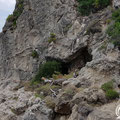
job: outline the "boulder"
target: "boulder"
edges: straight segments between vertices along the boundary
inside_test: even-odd
[[[23,120],[39,120],[35,117],[37,116],[33,113],[31,111],[30,113],[26,113],[23,118]]]
[[[109,112],[111,111],[105,111],[97,109],[95,110],[88,116],[87,120],[114,120],[118,117],[115,117],[115,115],[113,111]]]
[[[105,94],[101,89],[95,88],[87,88],[83,90],[78,93],[74,96],[72,101],[71,104],[78,104],[83,101],[85,101],[90,104],[105,104],[107,101]]]
[[[55,108],[55,112],[60,114],[63,115],[68,115],[72,112],[71,111],[70,103],[68,102],[63,101],[63,102],[58,103]]]
[[[32,105],[32,106],[28,108],[23,116],[22,120],[30,120],[28,119],[33,120],[52,120],[53,118],[53,111],[51,109],[47,108],[43,102],[40,102],[40,103]]]

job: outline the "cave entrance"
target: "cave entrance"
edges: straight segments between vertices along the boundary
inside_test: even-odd
[[[65,75],[63,74],[69,74],[70,63],[68,62],[64,62],[61,60],[59,60],[51,58],[46,58],[46,61],[56,61],[60,63],[61,67],[61,74]]]
[[[83,48],[76,53],[74,54],[78,56],[74,57],[76,58],[74,59],[69,63],[69,68],[70,66],[69,71],[75,71],[76,69],[80,69],[79,70],[85,66],[87,62],[93,61],[92,60],[92,56],[90,52],[88,51],[88,47],[85,47]]]
[[[77,68],[79,70],[87,64],[85,63],[92,61],[92,56],[89,52],[87,47],[85,47],[81,49],[75,53],[73,54],[75,55],[69,56],[71,57],[67,59],[66,62],[61,61],[63,60],[57,60],[52,58],[48,58],[45,60],[50,61],[57,61],[61,63],[61,65],[62,69],[61,67],[61,72],[64,76],[64,74],[69,74],[70,72],[74,72]]]
[[[88,47],[85,47],[83,48],[78,51],[72,56],[71,57],[75,58],[73,59],[68,63],[68,68],[69,66],[68,70],[68,74],[69,73],[73,71],[74,72],[77,68],[79,70],[84,67],[85,67],[86,63],[92,61],[92,56],[88,49]]]
[[[64,76],[64,74],[69,74],[69,72],[70,64],[68,63],[63,62],[61,63],[62,69],[61,67],[61,72]]]

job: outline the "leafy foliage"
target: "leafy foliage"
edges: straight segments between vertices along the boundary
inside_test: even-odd
[[[111,100],[118,98],[119,98],[119,96],[118,92],[114,91],[116,90],[109,89],[111,90],[107,90],[106,93],[106,97]]]
[[[79,5],[78,8],[79,12],[83,15],[88,15],[92,12],[94,12],[104,8],[109,5],[110,5],[111,1],[112,0],[78,0]]]
[[[11,16],[10,14],[7,18],[7,21],[12,21],[14,16],[13,15],[12,13]]]
[[[101,87],[105,92],[106,98],[110,100],[115,100],[113,99],[119,98],[119,96],[118,92],[114,90],[113,83],[113,81],[109,81],[111,82],[108,82],[102,85]]]
[[[52,75],[56,72],[61,72],[61,64],[59,62],[53,61],[49,61],[43,64],[39,67],[39,70],[34,79],[34,81],[41,81],[41,78],[44,77],[48,78],[52,77]]]
[[[113,82],[111,81],[109,82],[108,82],[102,85],[101,88],[105,91],[110,90],[108,89],[113,89]]]
[[[48,41],[49,43],[54,42],[58,39],[56,39],[56,34],[54,33],[50,33],[50,36]]]
[[[112,15],[112,20],[114,21],[113,24],[108,27],[107,32],[107,33],[110,37],[110,42],[114,44],[115,46],[120,47],[120,9],[116,10],[115,10]]]
[[[32,50],[31,56],[34,58],[38,58],[39,56],[36,50],[34,50],[33,52]]]
[[[21,14],[23,11],[23,7],[24,9],[23,4],[24,0],[19,0],[18,5],[17,3],[16,8],[14,12],[12,13],[14,14],[9,15],[7,19],[8,22],[12,22],[14,24],[11,26],[16,27],[16,22],[18,18]]]

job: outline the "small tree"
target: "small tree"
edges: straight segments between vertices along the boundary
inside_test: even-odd
[[[45,63],[41,65],[40,64],[39,70],[34,79],[34,81],[41,81],[41,78],[44,77],[48,78],[52,77],[52,75],[56,72],[61,72],[61,64],[59,62],[53,61],[49,61]]]

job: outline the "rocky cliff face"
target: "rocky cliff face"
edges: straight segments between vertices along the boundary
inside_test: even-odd
[[[120,53],[119,48],[108,42],[108,35],[106,34],[106,30],[108,26],[108,21],[111,17],[112,13],[112,9],[110,6],[96,13],[84,17],[79,14],[77,10],[77,2],[74,0],[25,0],[23,2],[23,10],[17,19],[14,27],[12,22],[7,21],[0,36],[0,91],[0,105],[2,106],[0,109],[0,114],[1,120],[54,120],[107,120],[112,120],[116,119],[115,110],[116,106],[119,104],[119,100],[116,102],[112,101],[108,101],[104,93],[101,89],[101,85],[109,81],[114,80],[114,84],[115,89],[119,92],[120,81]],[[77,78],[73,78],[66,80],[62,81],[62,87],[72,86],[72,88],[79,89],[72,97],[68,95],[67,96],[62,92],[59,93],[56,99],[56,106],[54,110],[48,109],[45,105],[41,100],[34,97],[33,92],[25,92],[23,87],[17,91],[13,91],[14,87],[20,83],[18,82],[30,80],[37,71],[40,64],[47,60],[57,60],[66,65],[68,71],[74,71],[75,69],[79,69],[79,74]],[[119,1],[115,0],[113,2],[113,7],[119,8]],[[31,55],[34,50],[38,53],[39,57],[33,58]],[[17,11],[20,2],[21,1],[17,0],[15,11]],[[55,37],[54,41],[49,42],[52,33]]]
[[[70,47],[73,41],[77,35],[77,33],[80,29],[78,21],[76,21],[76,13],[75,6],[74,8],[75,2],[73,1],[51,1],[47,0],[43,1],[35,1],[25,0],[24,3],[24,9],[21,15],[20,16],[17,20],[17,28],[12,30],[9,26],[9,22],[8,24],[7,22],[3,30],[6,33],[2,33],[1,37],[1,41],[8,42],[6,43],[2,43],[1,47],[2,47],[6,50],[1,50],[5,52],[0,55],[3,57],[3,61],[7,61],[8,59],[8,63],[3,62],[5,63],[4,64],[8,64],[7,66],[8,68],[4,67],[4,66],[2,62],[1,62],[3,66],[1,67],[3,72],[2,75],[8,76],[15,73],[16,76],[17,74],[18,79],[25,80],[30,78],[33,72],[35,72],[40,62],[41,62],[46,59],[44,58],[49,56],[53,59],[59,59],[62,61],[67,58],[68,58],[69,54],[71,54]],[[51,33],[55,33],[57,38],[56,44],[49,44],[48,41],[50,34]],[[39,59],[32,59],[31,54],[33,50],[37,51],[39,55]],[[77,28],[73,28],[77,31],[72,30],[70,34],[69,28],[70,29],[71,28],[74,23]],[[74,35],[71,34],[76,34]],[[4,68],[5,70],[2,69]],[[11,73],[8,72],[13,72]]]

